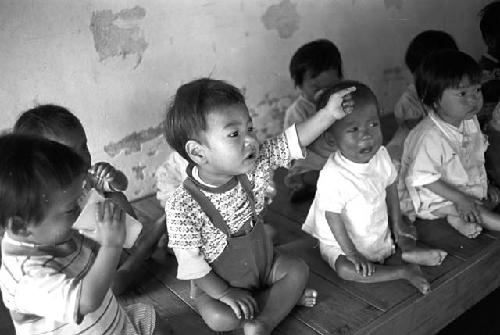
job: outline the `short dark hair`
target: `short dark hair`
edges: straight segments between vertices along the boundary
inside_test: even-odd
[[[493,1],[487,5],[481,10],[479,14],[480,18],[480,28],[482,36],[485,41],[490,38],[493,38],[500,41],[500,1]]]
[[[426,56],[437,51],[449,49],[459,51],[458,47],[455,41],[451,35],[443,31],[435,30],[426,30],[415,36],[411,41],[407,49],[405,56],[405,63],[412,73],[414,73],[419,65]]]
[[[193,162],[185,150],[186,143],[190,140],[200,140],[200,133],[207,129],[206,120],[207,115],[215,109],[232,105],[245,105],[245,100],[243,95],[238,88],[224,81],[207,78],[203,78],[194,80],[179,87],[169,107],[166,114],[164,135],[169,145],[192,164]]]
[[[418,68],[416,72],[415,84],[418,95],[423,104],[429,107],[433,107],[435,103],[439,101],[444,91],[449,88],[455,88],[459,86],[461,80],[468,78],[472,84],[480,83],[481,79],[481,71],[477,62],[470,56],[464,52],[449,50],[444,50],[432,54],[425,58],[422,63]]]
[[[340,52],[336,45],[327,39],[318,39],[301,46],[293,55],[290,62],[289,69],[291,77],[297,87],[300,87],[303,83],[305,74],[309,71],[313,78],[320,74],[322,72],[332,69],[336,70],[340,78],[343,78],[342,61]]]
[[[44,137],[49,136],[61,137],[67,134],[68,130],[73,130],[77,129],[85,133],[84,129],[78,118],[67,109],[61,106],[50,104],[46,104],[37,106],[22,113],[16,122],[13,131],[14,133],[40,136]]]
[[[79,176],[85,171],[85,163],[79,155],[65,145],[41,137],[17,134],[0,135],[0,225],[4,228],[9,218],[16,217],[22,218],[24,223],[28,223],[37,226],[44,218],[48,209],[45,201],[44,196],[53,192],[55,187],[62,189],[68,187]],[[24,227],[15,227],[19,229]]]
[[[377,111],[379,108],[378,101],[375,95],[371,89],[366,85],[358,81],[350,80],[343,80],[326,89],[319,97],[316,105],[317,111],[325,107],[329,100],[331,95],[337,92],[350,87],[354,87],[357,89],[350,93],[353,99],[354,103],[354,108],[356,108],[356,105],[362,105],[371,102],[377,106]]]

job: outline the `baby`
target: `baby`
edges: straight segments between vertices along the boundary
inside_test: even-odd
[[[446,255],[445,251],[415,247],[416,234],[401,217],[397,188],[397,172],[382,142],[377,100],[373,93],[366,85],[356,82],[347,81],[335,85],[323,93],[319,101],[319,106],[324,106],[332,94],[352,86],[357,89],[352,94],[354,101],[354,111],[333,124],[327,131],[329,136],[333,136],[339,150],[332,154],[321,171],[314,200],[302,229],[319,240],[321,256],[337,273],[343,279],[369,283],[405,279],[425,295],[430,289],[430,285],[421,272],[417,264],[428,265],[440,265]],[[391,237],[391,226],[396,237],[396,241],[401,248],[403,260],[414,264],[405,264],[398,266],[383,265],[384,260],[395,252],[395,245]]]

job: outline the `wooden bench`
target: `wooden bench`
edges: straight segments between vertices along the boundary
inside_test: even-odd
[[[318,305],[313,308],[297,307],[292,312],[276,330],[275,334],[430,334],[438,331],[500,285],[500,234],[487,232],[474,239],[468,239],[460,235],[442,221],[422,221],[417,224],[421,244],[444,249],[449,255],[440,267],[421,267],[431,283],[432,292],[424,297],[410,285],[403,281],[375,284],[362,284],[344,281],[335,274],[321,258],[315,241],[300,230],[310,204],[290,204],[282,182],[284,170],[278,170],[275,177],[279,193],[265,215],[266,221],[278,229],[277,245],[282,251],[292,253],[304,259],[310,266],[310,285],[319,291]],[[163,318],[171,325],[173,334],[213,334],[195,312],[189,296],[189,283],[175,279],[176,264],[174,256],[166,255],[158,264],[153,261],[147,265],[151,277],[140,283],[126,299],[138,300],[154,304]],[[140,216],[152,220],[163,214],[163,210],[152,196],[133,203]]]
[[[279,326],[273,334],[327,335],[331,334],[434,334],[500,285],[500,234],[487,232],[474,239],[462,237],[442,221],[421,221],[417,226],[422,244],[442,248],[448,252],[448,257],[440,267],[422,267],[423,271],[431,283],[431,292],[424,297],[404,281],[375,284],[358,284],[340,279],[321,258],[315,241],[300,230],[310,203],[290,204],[282,182],[285,170],[278,170],[275,176],[277,183],[278,194],[265,214],[265,220],[278,229],[277,245],[282,251],[292,253],[304,259],[310,266],[310,285],[319,291],[318,304],[313,308],[297,307]],[[121,297],[124,303],[140,301],[154,305],[160,317],[170,325],[172,334],[186,335],[199,334],[215,334],[206,327],[203,321],[195,311],[189,296],[189,282],[176,280],[176,261],[173,255],[157,252],[151,261],[144,265],[144,277],[135,284],[127,294]],[[133,204],[142,221],[146,222],[159,218],[164,212],[154,195],[137,200]],[[8,313],[2,305],[0,309],[0,334],[9,335],[14,333]]]

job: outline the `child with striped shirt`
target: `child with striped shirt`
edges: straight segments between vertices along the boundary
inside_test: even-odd
[[[71,229],[80,212],[79,200],[82,195],[87,166],[83,158],[65,145],[42,138],[15,134],[0,136],[0,223],[5,232],[2,242],[2,264],[0,270],[0,287],[5,305],[10,311],[17,334],[117,334],[153,334],[156,319],[153,307],[141,303],[123,307],[118,302],[110,288],[115,274],[125,237],[124,212],[119,206],[108,200],[97,205],[96,226],[97,243]]]

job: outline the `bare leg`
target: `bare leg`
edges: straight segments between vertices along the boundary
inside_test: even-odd
[[[500,231],[500,214],[494,212],[482,206],[479,207],[482,221],[484,221],[480,224],[485,228],[490,230],[499,231]]]
[[[417,246],[415,239],[409,237],[403,236],[399,236],[397,244],[401,248],[402,252],[401,258],[404,262],[427,266],[437,266],[441,264],[447,255],[445,251],[437,249],[424,248]]]
[[[306,289],[305,287],[309,274],[309,270],[307,266],[301,259],[282,254],[278,254],[271,270],[273,275],[271,287],[257,294],[256,298],[261,308],[259,315],[253,321],[249,321],[244,324],[244,331],[245,335],[268,334],[287,316],[292,309],[296,304],[311,306],[315,305],[317,293],[312,289]]]
[[[450,205],[445,207],[444,207],[434,211],[433,214],[442,217],[446,216],[448,223],[460,233],[468,238],[475,238],[481,233],[482,229],[481,225],[474,223],[465,222],[465,221],[461,219],[454,205]]]
[[[346,280],[367,283],[372,283],[383,282],[402,279],[407,281],[423,294],[430,292],[430,285],[422,273],[418,265],[410,264],[398,266],[375,265],[375,272],[370,276],[365,277],[357,272],[353,264],[343,255],[342,255],[337,258],[335,265],[337,274],[343,279]]]

